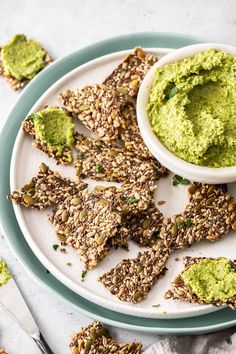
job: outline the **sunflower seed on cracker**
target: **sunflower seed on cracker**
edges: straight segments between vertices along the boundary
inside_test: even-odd
[[[221,238],[233,228],[236,229],[236,205],[231,195],[225,191],[224,186],[210,185],[204,185],[196,183],[189,187],[189,202],[182,213],[171,218],[164,219],[163,226],[160,232],[160,236],[163,240],[166,246],[174,249],[178,249],[190,246],[195,241],[207,240],[214,241]]]
[[[97,84],[99,85],[87,86],[81,89],[70,90],[70,89],[65,90],[59,97],[60,101],[68,111],[74,114],[86,127],[97,135],[99,139],[100,139],[107,143],[109,143],[119,140],[120,130],[124,125],[124,119],[120,111],[124,104],[124,100],[115,89],[110,88],[103,84]]]
[[[127,226],[130,234],[130,238],[142,246],[152,246],[156,243],[159,238],[160,229],[161,229],[164,217],[162,213],[157,209],[154,202],[152,202],[147,209],[141,212],[137,215],[133,217],[128,221]]]
[[[169,257],[171,250],[166,248],[163,242],[159,242],[154,245],[153,248],[142,253],[140,251],[136,258],[123,260],[114,268],[100,277],[99,280],[112,294],[117,296],[121,300],[136,303],[143,301],[147,296],[152,287],[155,283],[159,276],[163,275],[166,263]]]
[[[30,114],[22,123],[22,127],[24,132],[28,134],[32,137],[34,141],[33,146],[43,151],[50,157],[54,158],[58,164],[70,164],[73,159],[72,147],[74,142],[74,125],[72,122],[72,118],[69,112],[60,107],[49,106],[44,109],[38,112]],[[37,130],[34,125],[40,124],[40,135],[38,135]],[[64,131],[59,135],[58,133],[63,127]]]
[[[157,57],[149,53],[144,52],[142,48],[139,47],[134,49],[134,52],[128,54],[124,59],[112,73],[104,82],[107,86],[115,89],[122,94],[130,97],[134,97],[136,96],[141,83],[144,77],[149,70],[157,61]]]
[[[141,354],[142,344],[133,342],[128,344],[121,343],[119,344],[116,340],[112,339],[108,331],[100,322],[94,321],[93,323],[85,328],[81,328],[79,332],[73,335],[70,343],[70,347],[73,354],[135,354]]]
[[[183,258],[185,268],[184,269],[171,284],[171,289],[166,292],[165,297],[167,299],[173,299],[185,301],[192,303],[204,304],[209,303],[213,305],[218,307],[226,304],[230,307],[235,310],[236,308],[236,289],[235,292],[235,296],[228,299],[223,300],[216,300],[209,302],[202,299],[195,293],[194,293],[190,287],[186,285],[182,276],[184,272],[185,272],[193,266],[203,260],[218,260],[213,258],[197,257],[189,257],[187,256]],[[236,261],[229,261],[234,273],[236,271]],[[224,257],[220,257],[219,259]]]
[[[86,269],[94,269],[98,264],[107,254],[112,245],[124,245],[127,241],[128,231],[123,225],[121,209],[114,198],[111,187],[102,191],[96,190],[89,192],[85,191],[79,195],[75,194],[67,198],[60,204],[50,217],[50,220],[56,228],[58,238],[64,243],[73,247],[80,255],[82,261],[85,265]]]
[[[79,152],[75,164],[77,175],[83,178],[88,177],[98,180],[103,180],[119,182],[130,182],[142,185],[156,180],[166,175],[166,169],[154,158],[145,159],[137,155],[123,147],[113,146],[108,146],[95,139],[85,137],[77,133],[76,136],[76,148]]]
[[[88,185],[81,181],[74,182],[67,178],[62,177],[58,172],[53,172],[49,167],[42,163],[39,170],[37,176],[32,178],[29,182],[22,187],[15,191],[14,191],[7,196],[7,199],[11,200],[17,204],[20,204],[26,207],[38,208],[38,209],[42,210],[52,205],[57,204],[72,194],[77,193],[86,188]]]
[[[24,87],[30,80],[30,79],[26,77],[22,77],[21,79],[15,77],[7,72],[8,70],[4,63],[3,52],[3,50],[4,46],[1,48],[0,46],[0,76],[4,76],[3,77],[10,85],[14,90],[18,90]],[[52,57],[41,47],[42,53],[44,52],[43,64],[41,68],[40,66],[35,74],[35,75],[41,70],[53,61]],[[15,42],[20,41],[23,43],[27,43],[28,41],[24,35],[15,35],[11,41],[11,43]],[[28,60],[27,65],[33,65],[34,63],[34,59],[37,60],[36,56],[32,61],[32,58],[27,58],[27,56],[26,55],[25,60],[26,61]],[[17,53],[16,58],[14,58],[16,65],[18,62]],[[6,44],[9,45],[10,41]]]

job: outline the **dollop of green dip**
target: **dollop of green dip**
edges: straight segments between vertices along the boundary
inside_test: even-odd
[[[209,303],[220,300],[221,301],[225,301],[230,298],[236,296],[236,269],[232,267],[228,259],[224,258],[219,258],[214,260],[206,259],[200,261],[189,268],[182,274],[182,278],[184,282],[191,290],[194,293],[201,299],[206,302]]]
[[[72,121],[70,114],[62,108],[58,107],[49,106],[41,111],[32,114],[27,118],[33,120],[35,130],[36,138],[49,147],[56,149],[58,153],[62,153],[64,148],[72,148],[74,141],[74,134],[75,126]]]
[[[151,89],[149,102],[147,106],[147,112],[153,130],[164,146],[176,155],[189,162],[199,165],[217,168],[236,165],[236,57],[225,52],[210,49],[193,57],[172,64],[168,64],[161,68],[157,68],[154,81]]]
[[[0,286],[1,286],[7,283],[12,277],[12,276],[8,268],[6,263],[2,260],[0,258]]]
[[[34,40],[27,40],[25,35],[21,34],[16,34],[9,42],[2,46],[1,54],[1,58],[4,68],[5,73],[19,80],[26,79],[32,79],[45,65],[44,59],[46,55],[45,51],[40,44],[40,43]]]

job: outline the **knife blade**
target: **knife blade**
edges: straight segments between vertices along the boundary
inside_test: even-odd
[[[19,323],[22,328],[33,338],[35,342],[38,346],[42,353],[47,354],[53,354],[52,350],[51,350],[41,334],[35,321],[22,295],[13,278],[10,278],[5,285],[0,286],[0,303],[10,316]]]

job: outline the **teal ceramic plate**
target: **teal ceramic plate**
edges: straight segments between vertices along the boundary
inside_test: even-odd
[[[0,178],[1,182],[0,189],[0,213],[3,230],[12,248],[20,260],[33,277],[38,281],[46,286],[63,299],[71,304],[79,311],[93,318],[115,326],[136,330],[150,332],[176,334],[192,334],[215,331],[224,328],[232,326],[236,324],[236,316],[234,312],[228,309],[221,310],[214,313],[193,318],[171,320],[157,319],[148,319],[122,314],[108,310],[86,300],[67,288],[50,274],[47,273],[46,270],[37,259],[26,242],[17,223],[11,203],[5,200],[5,196],[9,191],[9,179],[10,161],[15,138],[19,129],[22,119],[28,112],[37,100],[45,91],[49,87],[57,80],[68,72],[82,64],[97,57],[110,53],[134,47],[138,45],[145,47],[154,47],[177,48],[187,45],[199,43],[199,39],[178,35],[151,33],[140,33],[123,36],[101,42],[78,51],[62,59],[57,61],[36,77],[26,88],[21,94],[6,123],[1,134],[0,145],[1,156],[0,163]]]

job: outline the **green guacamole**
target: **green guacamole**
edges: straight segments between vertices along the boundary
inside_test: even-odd
[[[31,114],[28,119],[33,119],[36,137],[42,143],[47,145],[47,146],[57,150],[61,154],[65,148],[72,148],[74,141],[74,134],[75,126],[72,122],[72,119],[69,113],[62,108],[58,107],[49,106],[41,111]]]
[[[13,37],[13,39],[7,43],[2,47],[1,56],[2,61],[6,75],[12,76],[16,79],[20,80],[25,79],[31,79],[45,66],[44,59],[46,55],[45,51],[37,41],[33,40],[27,40],[23,34],[18,34]]]
[[[0,258],[0,286],[1,286],[7,283],[12,277],[12,276],[8,268],[6,263],[2,260]]]
[[[223,167],[236,165],[236,58],[225,52],[219,52],[214,49],[210,49],[199,54],[192,58],[188,58],[172,64],[168,64],[162,68],[157,68],[154,81],[151,89],[149,102],[147,106],[147,110],[150,122],[155,133],[162,143],[173,153],[183,159],[194,164],[211,167]]]
[[[191,291],[196,294],[199,298],[208,303],[220,300],[225,301],[230,298],[236,296],[236,269],[232,267],[228,259],[224,258],[219,258],[214,260],[206,259],[200,261],[192,266],[188,269],[182,274],[182,278],[187,286],[190,287]]]

